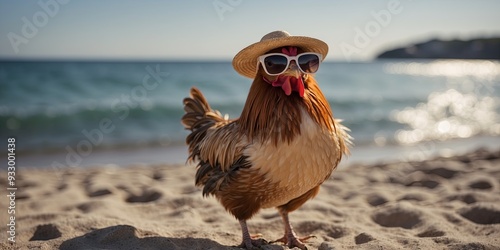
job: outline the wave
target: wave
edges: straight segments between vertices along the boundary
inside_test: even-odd
[[[238,76],[229,63],[27,63],[0,63],[0,83],[4,89],[0,93],[0,125],[4,126],[0,132],[0,136],[16,136],[19,140],[19,149],[28,152],[64,151],[66,147],[76,148],[82,141],[89,140],[89,133],[95,136],[99,130],[103,135],[102,141],[93,146],[97,150],[183,145],[187,134],[180,122],[183,112],[182,99],[188,95],[190,86],[195,85],[201,89],[212,107],[232,118],[238,117],[243,107],[251,81]],[[500,62],[471,61],[381,62],[355,64],[325,63],[317,75],[318,81],[333,110],[335,117],[344,120],[343,124],[349,127],[357,145],[411,144],[429,140],[443,140],[480,135],[499,135],[500,105],[498,94],[500,90]],[[129,99],[131,94],[148,72],[147,66],[157,67],[169,74],[154,90],[148,90],[144,98]],[[462,76],[453,70],[463,70]]]

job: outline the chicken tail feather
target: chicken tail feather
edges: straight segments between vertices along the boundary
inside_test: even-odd
[[[208,129],[221,123],[225,124],[228,122],[227,118],[223,117],[219,111],[212,109],[199,89],[193,87],[190,91],[190,97],[188,97],[183,100],[185,113],[181,120],[184,127],[192,132],[186,139],[186,143],[188,144],[190,153],[189,160],[195,160],[195,158],[199,153],[199,149],[197,147],[206,135]]]

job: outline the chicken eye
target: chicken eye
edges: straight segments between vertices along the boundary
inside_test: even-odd
[[[273,55],[266,57],[264,60],[264,64],[268,73],[273,74],[277,74],[282,73],[285,69],[286,71],[287,62],[287,58],[283,56],[277,55]]]

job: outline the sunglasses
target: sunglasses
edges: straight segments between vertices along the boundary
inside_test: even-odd
[[[302,53],[296,56],[289,56],[285,54],[279,53],[272,53],[263,55],[258,57],[258,62],[260,62],[264,69],[267,74],[272,76],[279,75],[285,72],[289,67],[292,60],[295,61],[299,69],[302,73],[309,74],[317,72],[320,62],[322,58],[321,54],[315,53]]]

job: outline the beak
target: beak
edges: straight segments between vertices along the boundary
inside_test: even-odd
[[[294,60],[290,64],[289,68],[283,73],[283,75],[288,76],[294,77],[298,79],[301,77],[301,72],[298,67]]]
[[[302,73],[299,69],[295,62],[292,61],[288,69],[283,73],[275,77],[272,81],[266,80],[268,78],[263,78],[274,87],[281,87],[287,96],[291,95],[293,91],[297,92],[300,97],[304,97],[305,85],[303,80]]]

